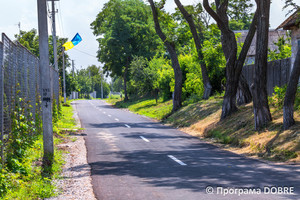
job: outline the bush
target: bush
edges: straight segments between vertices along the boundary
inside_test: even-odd
[[[196,59],[191,55],[193,54],[188,54],[186,55],[180,55],[179,57],[179,61],[180,65],[183,75],[183,88],[182,99],[184,100],[188,98],[189,96],[193,95],[202,96],[204,92],[204,87],[202,79],[200,63],[199,65],[197,56]]]
[[[268,98],[269,102],[269,104],[273,106],[274,107],[279,110],[283,108],[283,105],[286,91],[287,87],[286,85],[282,87],[275,86],[274,88],[274,92],[272,96]]]

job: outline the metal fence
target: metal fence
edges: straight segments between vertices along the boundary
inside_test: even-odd
[[[27,50],[27,49],[17,42],[12,42],[3,32],[2,37],[2,42],[0,42],[0,65],[1,63],[0,72],[0,121],[1,141],[3,145],[1,147],[1,155],[2,161],[6,142],[9,140],[11,131],[13,112],[17,102],[19,102],[19,98],[23,99],[27,106],[26,112],[31,112],[34,120],[37,113],[41,113],[40,94],[40,87],[41,83],[40,76],[39,59]],[[51,71],[51,80],[53,91],[53,95],[57,100],[57,107],[59,102],[59,76],[57,71],[50,66]]]
[[[290,58],[287,59],[279,60],[268,62],[267,73],[267,92],[270,97],[273,94],[275,85],[280,87],[288,83],[289,78],[290,74],[290,70],[291,62]],[[246,79],[250,87],[253,82],[254,72],[254,65],[247,65],[243,67],[243,71],[242,72]]]

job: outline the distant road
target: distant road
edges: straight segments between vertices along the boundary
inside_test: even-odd
[[[79,117],[87,135],[85,136],[88,153],[88,161],[92,169],[92,182],[95,195],[100,200],[191,200],[240,199],[244,200],[261,199],[275,200],[280,199],[300,199],[300,166],[267,164],[257,160],[246,158],[218,148],[175,129],[159,124],[139,115],[123,110],[113,108],[101,100],[79,100],[75,102]]]

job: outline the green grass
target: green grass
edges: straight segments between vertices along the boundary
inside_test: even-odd
[[[62,106],[62,115],[60,119],[57,124],[57,127],[60,129],[76,129],[76,123],[74,117],[73,119],[73,114],[74,114],[72,106]]]
[[[135,100],[131,100],[127,102],[120,101],[120,100],[115,102],[114,105],[115,106],[119,108],[126,108],[135,113],[149,117],[154,119],[161,120],[167,117],[171,113],[172,109],[172,102],[171,100],[164,102],[162,100],[158,100],[158,103],[156,103],[155,99],[147,98],[140,98],[142,99]]]
[[[72,107],[68,106],[62,106],[62,115],[60,119],[56,125],[54,125],[54,143],[55,148],[54,151],[54,161],[51,170],[52,175],[50,179],[42,176],[43,172],[42,166],[43,148],[43,142],[42,135],[39,135],[34,143],[31,147],[27,149],[24,158],[20,164],[19,162],[20,167],[25,169],[26,173],[9,172],[3,168],[0,178],[0,192],[2,187],[6,187],[7,193],[1,198],[7,200],[13,200],[36,199],[42,199],[51,197],[57,195],[56,189],[51,179],[58,179],[60,178],[60,175],[64,161],[63,153],[67,153],[57,147],[57,145],[67,140],[73,141],[73,138],[63,133],[58,133],[65,129],[76,129],[76,124],[73,118],[73,111]]]
[[[42,169],[43,145],[42,135],[39,135],[37,139],[32,147],[26,150],[26,155],[23,160],[20,164],[26,171],[26,173],[15,173],[6,171],[7,187],[8,188],[7,193],[2,199],[12,200],[35,199],[47,198],[56,195],[55,191],[55,187],[52,183],[50,179],[42,176]],[[55,152],[54,161],[51,169],[52,175],[54,179],[58,178],[62,168],[64,162],[62,154],[63,152],[55,147]],[[54,143],[57,144],[61,142],[61,140],[57,138],[54,138]]]

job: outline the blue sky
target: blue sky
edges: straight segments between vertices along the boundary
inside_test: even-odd
[[[96,16],[108,0],[61,0],[55,4],[58,11],[56,15],[56,19],[57,35],[71,39],[78,32],[82,37],[83,41],[74,48],[67,52],[71,59],[75,60],[75,67],[78,69],[86,67],[93,64],[100,66],[100,63],[97,61],[96,54],[98,47],[97,41],[90,28],[90,24],[96,17]],[[33,28],[37,29],[37,0],[8,0],[0,6],[0,17],[1,21],[0,26],[0,32],[8,35],[12,39],[14,39],[14,35],[19,32],[18,23],[20,22],[21,26],[21,30],[29,31]],[[285,18],[286,11],[281,11],[284,4],[284,0],[274,0],[272,1],[270,18],[271,28],[276,28]],[[172,12],[175,7],[174,1],[170,0],[167,0],[166,9],[167,11]],[[199,0],[180,0],[185,5],[198,3]],[[50,23],[47,24],[50,28]],[[50,3],[49,4],[49,8],[51,8]]]

